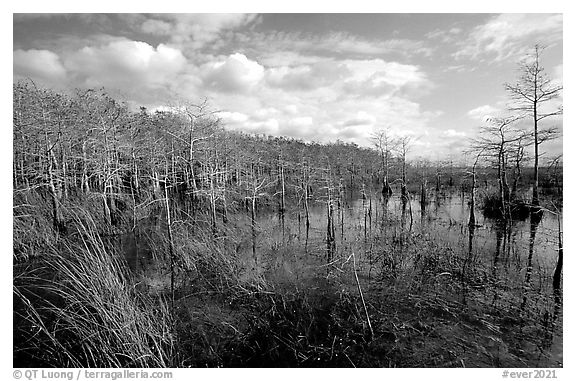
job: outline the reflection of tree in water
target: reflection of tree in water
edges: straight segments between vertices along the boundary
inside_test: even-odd
[[[464,261],[461,273],[461,279],[462,295],[463,299],[462,301],[463,305],[467,305],[468,283],[469,278],[468,273],[469,265],[472,260],[473,256],[473,245],[476,227],[473,224],[468,226],[468,246],[467,255]]]
[[[512,245],[512,233],[516,228],[515,222],[511,220],[497,220],[494,225],[496,234],[496,247],[494,257],[492,263],[492,281],[495,286],[494,293],[493,304],[495,304],[499,298],[497,284],[502,283],[498,276],[498,270],[509,263]]]
[[[531,286],[531,280],[533,269],[533,261],[535,241],[538,226],[542,218],[542,213],[532,213],[530,219],[530,229],[529,244],[527,264],[526,269],[523,301],[522,302],[521,309],[525,309],[527,302],[527,292]]]

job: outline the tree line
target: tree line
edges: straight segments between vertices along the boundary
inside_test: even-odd
[[[436,190],[440,189],[442,180],[453,186],[456,179],[469,175],[465,185],[477,186],[477,167],[481,165],[494,169],[498,183],[497,208],[500,215],[510,215],[529,156],[528,147],[533,146],[532,208],[539,208],[539,172],[540,144],[558,136],[557,126],[542,126],[542,120],[562,113],[562,108],[550,110],[546,104],[560,96],[563,87],[549,80],[540,63],[541,47],[536,46],[529,60],[522,64],[517,83],[505,85],[511,99],[510,115],[487,120],[466,152],[474,157],[471,171],[454,165],[451,161],[433,162],[427,160],[407,161],[407,155],[413,143],[412,137],[395,137],[389,128],[381,128],[372,135],[372,148],[339,141],[329,144],[309,143],[295,139],[248,134],[227,130],[206,101],[196,104],[184,102],[165,111],[131,110],[127,103],[116,100],[103,89],[77,90],[71,95],[37,87],[32,81],[17,82],[13,88],[13,183],[15,191],[36,189],[50,202],[53,225],[58,232],[66,231],[66,223],[61,206],[72,197],[100,198],[105,224],[119,226],[124,210],[167,198],[177,199],[188,216],[203,212],[209,213],[212,229],[216,231],[219,218],[226,222],[229,209],[243,204],[252,214],[253,221],[259,202],[277,203],[279,215],[285,214],[288,195],[299,202],[308,223],[309,201],[322,196],[328,203],[337,202],[343,190],[362,189],[367,185],[379,184],[383,197],[390,197],[395,184],[399,185],[403,200],[407,200],[410,180],[418,191],[425,206],[428,183],[435,183]],[[532,130],[525,129],[522,123],[527,119],[532,120]],[[556,176],[561,158],[552,159]],[[493,174],[485,169],[485,178]]]
[[[360,189],[373,183],[383,182],[387,195],[392,193],[391,183],[400,182],[405,190],[407,168],[412,168],[406,159],[407,145],[399,151],[380,142],[369,148],[339,141],[331,144],[308,143],[295,139],[248,134],[227,130],[206,102],[198,104],[184,103],[167,111],[150,112],[144,108],[134,112],[127,104],[114,99],[103,89],[76,90],[72,95],[38,87],[30,81],[20,81],[13,86],[13,185],[16,193],[36,190],[50,203],[53,223],[57,231],[63,232],[67,229],[62,207],[68,200],[89,197],[100,199],[103,221],[110,226],[119,226],[125,209],[164,199],[166,195],[175,200],[191,215],[202,211],[209,212],[213,229],[218,219],[226,220],[230,206],[243,205],[255,211],[259,202],[276,203],[281,214],[286,211],[287,196],[298,201],[307,217],[308,202],[319,197],[331,199],[342,190]],[[436,169],[439,182],[440,172],[448,173],[449,164],[444,163],[428,163]]]

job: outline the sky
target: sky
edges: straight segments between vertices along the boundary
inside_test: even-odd
[[[144,106],[152,111],[188,102],[197,104],[206,99],[228,129],[268,135],[280,135],[309,141],[332,142],[339,140],[370,147],[373,133],[386,126],[394,136],[413,136],[410,158],[446,159],[460,156],[487,117],[508,115],[509,100],[504,89],[504,82],[514,83],[518,76],[518,63],[537,43],[545,45],[542,62],[553,81],[563,81],[563,14],[455,14],[376,13],[362,14],[238,14],[46,14],[15,14],[13,18],[13,79],[30,78],[41,85],[62,90],[103,87],[136,108]],[[547,143],[544,149],[551,156],[562,152],[562,141]],[[550,122],[562,128],[562,118]]]

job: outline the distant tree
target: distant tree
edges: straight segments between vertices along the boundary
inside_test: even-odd
[[[525,148],[527,147],[527,140],[525,134],[521,134],[518,138],[514,143],[511,149],[511,158],[513,161],[514,168],[513,169],[513,182],[510,196],[512,200],[516,199],[517,195],[518,184],[520,180],[522,171],[522,163],[526,160],[527,156],[525,152]]]
[[[480,130],[480,136],[476,139],[472,141],[472,152],[480,153],[489,160],[496,163],[499,189],[499,194],[498,198],[500,205],[500,209],[504,217],[509,216],[510,208],[511,194],[508,179],[508,170],[510,158],[517,154],[517,145],[521,143],[526,134],[513,126],[519,117],[502,117],[500,118],[491,118]]]
[[[421,186],[420,200],[421,210],[424,211],[427,203],[426,196],[428,180],[429,173],[431,169],[431,165],[430,160],[422,158],[416,161],[415,163],[420,180]]]
[[[404,200],[407,200],[408,196],[407,191],[407,173],[406,169],[407,163],[406,157],[411,147],[412,137],[408,136],[404,136],[398,140],[398,149],[400,157],[402,167],[402,171],[401,175],[402,177],[401,194]]]
[[[530,118],[533,123],[534,165],[533,184],[533,196],[532,200],[533,210],[538,210],[540,205],[539,198],[538,168],[539,162],[539,147],[542,142],[551,138],[555,135],[555,131],[549,129],[545,134],[545,138],[538,136],[545,132],[540,130],[540,122],[545,119],[554,116],[562,114],[563,110],[561,105],[555,111],[545,107],[549,102],[560,97],[563,87],[561,84],[554,83],[545,72],[541,62],[541,55],[544,47],[536,44],[533,51],[524,61],[520,62],[520,72],[516,84],[505,84],[505,88],[509,95],[512,102],[510,110],[515,112],[519,112],[522,117]]]
[[[473,163],[470,170],[465,172],[471,177],[470,198],[469,204],[470,208],[468,226],[471,231],[475,230],[476,224],[475,210],[476,200],[477,176],[477,168],[481,158],[485,155],[485,150],[489,147],[483,147],[473,143],[471,148],[468,148],[462,152],[466,155],[472,155]]]
[[[382,190],[383,195],[388,196],[392,193],[392,189],[389,183],[389,165],[392,151],[396,148],[399,142],[396,139],[392,138],[390,131],[388,127],[384,127],[373,133],[371,139],[380,156],[383,187]]]

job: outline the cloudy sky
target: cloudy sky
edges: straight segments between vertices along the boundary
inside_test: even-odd
[[[557,14],[103,14],[15,14],[13,20],[13,71],[15,79],[30,78],[46,86],[64,89],[79,87],[104,87],[136,106],[143,105],[152,110],[186,100],[198,102],[207,97],[227,128],[325,142],[338,139],[369,146],[370,134],[387,125],[396,135],[412,135],[417,139],[411,156],[426,156],[432,159],[459,156],[468,138],[474,136],[484,117],[505,112],[507,101],[503,83],[516,81],[518,60],[536,43],[547,45],[542,62],[553,79],[562,81],[563,58],[562,45],[563,17]],[[548,146],[550,153],[561,152],[561,141]]]

